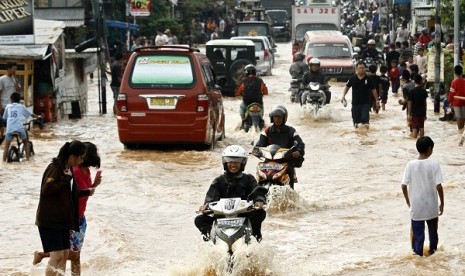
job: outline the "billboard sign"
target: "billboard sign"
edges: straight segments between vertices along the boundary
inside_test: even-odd
[[[130,5],[130,12],[132,16],[149,16],[150,14],[150,0],[131,0]]]
[[[0,44],[34,44],[33,5],[34,1],[22,0],[0,0]]]

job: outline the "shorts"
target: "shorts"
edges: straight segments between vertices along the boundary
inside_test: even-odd
[[[454,110],[455,116],[457,119],[465,119],[465,106],[454,106]]]
[[[70,250],[75,251],[81,251],[82,246],[83,246],[87,225],[85,216],[83,216],[79,221],[79,232],[77,232],[72,230],[71,229],[69,238],[70,246]]]
[[[46,253],[56,251],[65,250],[70,248],[70,241],[69,243],[70,235],[70,229],[62,229],[42,227],[39,226],[38,228],[44,252]]]
[[[424,127],[425,118],[424,116],[420,116],[418,117],[412,117],[411,122],[411,128],[414,129],[423,129]]]
[[[386,91],[382,91],[380,97],[382,103],[385,104],[387,103],[388,96],[388,92]]]
[[[6,140],[10,142],[13,140],[13,133],[18,133],[19,136],[21,140],[23,140],[27,138],[26,131],[24,129],[20,129],[10,133],[6,133]]]

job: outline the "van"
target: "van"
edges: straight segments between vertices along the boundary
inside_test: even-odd
[[[206,56],[197,50],[185,45],[166,45],[137,48],[131,56],[124,71],[119,93],[117,97],[117,109],[116,114],[119,140],[127,148],[132,148],[139,144],[145,144],[149,143],[160,144],[172,143],[179,144],[203,144],[211,147],[215,146],[215,141],[223,138],[225,134],[224,123],[224,113],[221,93],[216,85],[210,62]]]
[[[346,80],[355,73],[355,56],[352,45],[348,37],[337,31],[307,31],[304,37],[302,52],[306,57],[307,62],[314,57],[318,58],[321,64],[320,68],[325,75],[329,78],[335,77],[338,80]]]

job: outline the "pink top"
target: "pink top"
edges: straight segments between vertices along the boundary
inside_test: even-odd
[[[79,167],[73,167],[73,171],[75,180],[77,184],[78,189],[83,190],[84,190],[88,189],[92,187],[92,183],[91,176],[89,168]],[[83,218],[86,208],[88,197],[89,196],[79,197],[79,218]]]

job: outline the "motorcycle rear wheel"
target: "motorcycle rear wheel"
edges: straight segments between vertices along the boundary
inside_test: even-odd
[[[18,148],[15,146],[11,146],[9,150],[8,151],[7,162],[9,163],[14,162],[18,162],[20,161],[19,152]]]

